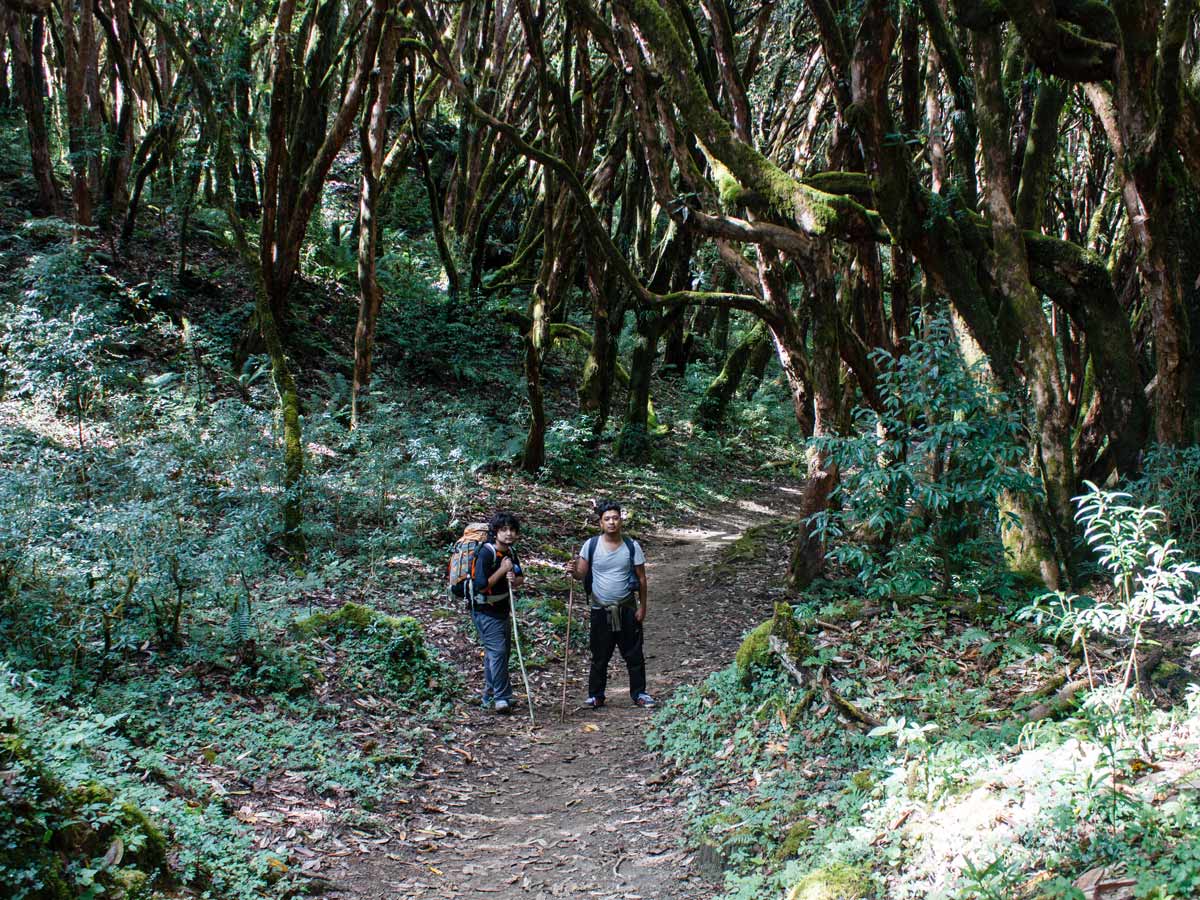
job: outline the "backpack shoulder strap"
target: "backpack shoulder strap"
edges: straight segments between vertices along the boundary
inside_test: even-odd
[[[597,535],[588,539],[584,548],[584,556],[588,565],[588,570],[584,578],[584,588],[585,596],[590,596],[592,592],[593,577],[592,572],[592,567],[597,545],[600,537]]]

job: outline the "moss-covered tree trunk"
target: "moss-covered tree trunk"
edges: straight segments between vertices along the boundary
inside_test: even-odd
[[[1043,556],[1037,562],[1043,579],[1052,590],[1060,587],[1056,559],[1068,560],[1072,548],[1073,508],[1071,501],[1076,486],[1071,438],[1070,410],[1058,360],[1058,345],[1042,308],[1040,293],[1034,289],[1023,238],[1012,207],[1011,161],[1009,151],[1009,125],[1001,80],[1000,42],[997,33],[976,33],[974,48],[980,72],[976,82],[979,130],[986,183],[982,198],[991,222],[993,276],[998,289],[1022,328],[1024,369],[1036,419],[1035,460],[1045,491],[1054,544],[1038,551]]]
[[[548,321],[544,296],[540,284],[535,289],[531,305],[532,325],[525,338],[525,372],[528,399],[530,406],[530,422],[522,454],[521,466],[526,472],[535,473],[545,465],[545,437],[547,428],[542,377],[542,364],[543,352],[548,340]]]
[[[634,311],[635,327],[629,370],[629,384],[627,409],[615,449],[617,456],[628,461],[645,461],[649,456],[651,447],[648,429],[652,373],[659,333],[659,316],[643,308]]]
[[[578,392],[580,409],[595,416],[593,431],[598,435],[604,431],[611,408],[612,387],[615,375],[615,360],[612,318],[612,294],[614,287],[602,259],[589,250],[588,259],[587,284],[591,300],[593,328],[591,344],[584,365]]]
[[[76,7],[67,6],[60,21],[65,73],[66,101],[71,171],[71,193],[77,226],[87,227],[93,224],[96,181],[92,176],[99,135],[93,133],[91,99],[97,77],[97,53],[94,12],[91,3],[83,3]]]
[[[323,82],[329,67],[309,71],[304,64],[333,58],[320,44],[336,39],[319,27],[336,20],[331,0],[312,10],[301,31],[309,31],[310,42],[297,47],[293,26],[296,0],[282,0],[277,9],[271,61],[271,94],[267,133],[269,151],[264,169],[263,209],[258,256],[261,287],[253,321],[271,359],[273,376],[279,397],[284,446],[284,538],[289,552],[297,559],[305,552],[302,530],[302,490],[304,451],[301,429],[299,392],[286,355],[282,330],[307,228],[330,168],[357,117],[374,64],[388,9],[387,4],[374,4],[364,20],[354,72],[344,86],[341,105],[330,122],[327,116],[329,87],[310,80],[317,74]],[[300,148],[316,148],[302,156]]]
[[[766,372],[774,353],[774,348],[768,332],[763,334],[763,339],[753,346],[747,366],[746,374],[743,378],[742,399],[748,401],[753,399],[766,376]]]
[[[812,327],[809,379],[812,391],[812,436],[818,438],[836,434],[840,424],[843,393],[840,376],[840,346],[836,288],[827,252],[820,260],[823,266],[810,280],[809,290]],[[826,510],[838,481],[838,467],[826,452],[812,446],[807,453],[807,473],[798,510],[799,527],[789,560],[788,581],[795,588],[804,588],[824,571],[825,545],[809,522],[809,518]],[[794,360],[804,351],[804,345],[794,346],[802,331],[794,325],[784,332],[788,338],[788,358]],[[767,292],[768,297],[780,289],[772,286]],[[770,279],[764,279],[764,287],[770,284]]]
[[[708,429],[720,428],[725,419],[728,406],[756,355],[762,355],[762,351],[770,352],[771,344],[768,330],[765,323],[760,321],[752,328],[727,357],[720,373],[710,382],[696,410],[697,423]]]
[[[684,375],[689,360],[692,337],[687,330],[685,317],[681,316],[666,330],[663,357],[663,367],[664,373],[680,376]]]

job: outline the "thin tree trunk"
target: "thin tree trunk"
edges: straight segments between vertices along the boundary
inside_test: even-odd
[[[362,396],[370,382],[376,325],[384,296],[378,282],[376,261],[378,226],[376,214],[388,123],[388,111],[396,62],[395,58],[400,35],[398,23],[390,23],[381,44],[379,66],[372,72],[360,135],[361,161],[361,183],[358,224],[358,254],[357,265],[360,290],[360,302],[354,342],[354,367],[351,402],[351,428],[356,428],[359,423]]]
[[[44,215],[54,215],[62,206],[62,193],[54,174],[46,117],[43,48],[45,33],[45,24],[43,15],[31,15],[28,43],[23,25],[23,16],[9,12],[8,33],[12,54],[14,84],[25,114],[26,129],[30,148],[32,173],[38,188],[38,211]]]
[[[636,324],[629,370],[630,379],[627,411],[615,449],[616,455],[622,459],[635,462],[647,460],[651,451],[648,427],[651,377],[659,331],[659,317],[650,311],[638,310],[634,312]]]

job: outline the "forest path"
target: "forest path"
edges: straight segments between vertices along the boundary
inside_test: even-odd
[[[626,668],[617,652],[610,667],[609,705],[598,711],[583,708],[588,664],[585,628],[582,646],[571,647],[566,721],[560,721],[562,669],[552,665],[532,687],[536,725],[532,730],[523,696],[511,718],[476,708],[462,711],[461,724],[482,739],[471,744],[474,753],[445,751],[444,768],[425,776],[407,800],[408,820],[378,852],[360,860],[329,886],[331,895],[345,898],[413,900],[489,897],[529,900],[570,896],[612,900],[705,900],[717,893],[681,842],[685,819],[678,791],[672,791],[661,757],[646,748],[645,737],[653,713],[631,705]],[[707,582],[715,555],[751,526],[779,518],[790,490],[776,487],[766,501],[737,500],[702,515],[694,523],[640,537],[646,552],[650,602],[645,631],[649,691],[661,701],[680,685],[695,683],[728,663],[745,630],[771,614],[760,592]],[[582,622],[580,593],[576,591],[575,622]],[[513,659],[514,686],[521,690],[519,670]]]

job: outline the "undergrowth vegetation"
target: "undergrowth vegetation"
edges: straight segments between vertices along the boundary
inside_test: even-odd
[[[1196,567],[1168,535],[1178,519],[1125,494],[1092,487],[1077,500],[1080,518],[1103,577],[1089,597],[1059,592],[1034,599],[1021,611],[1003,597],[980,606],[977,592],[902,598],[849,578],[819,584],[748,636],[735,662],[696,687],[680,690],[660,715],[651,742],[673,763],[688,791],[692,838],[725,878],[727,900],[786,895],[791,900],[819,898],[941,898],[945,900],[1089,898],[1097,885],[1143,900],[1181,900],[1200,891],[1200,861],[1194,837],[1200,824],[1200,692],[1186,672],[1200,617]],[[795,635],[769,645],[765,635]]]
[[[333,849],[350,827],[367,836],[387,826],[383,812],[420,768],[430,745],[454,741],[443,725],[466,696],[460,670],[474,637],[459,606],[444,597],[444,554],[464,523],[505,505],[531,515],[522,547],[533,579],[523,629],[531,668],[557,655],[565,621],[560,560],[578,542],[592,496],[618,492],[628,505],[634,532],[745,491],[761,463],[794,463],[778,383],[732,405],[729,434],[694,432],[688,418],[711,367],[655,389],[660,428],[650,460],[598,468],[616,436],[575,413],[571,388],[585,357],[564,343],[547,360],[554,420],[544,470],[526,478],[511,470],[527,429],[527,411],[509,377],[519,343],[501,308],[453,304],[439,286],[433,244],[418,235],[380,258],[380,275],[390,307],[381,319],[375,380],[358,427],[349,429],[349,383],[342,368],[354,319],[327,299],[355,275],[346,235],[333,229],[312,253],[297,315],[323,324],[295,336],[296,355],[313,364],[305,383],[306,471],[294,490],[304,507],[305,560],[289,560],[279,528],[284,503],[280,430],[268,359],[253,353],[236,369],[230,360],[248,309],[240,272],[221,243],[221,217],[200,209],[194,225],[212,247],[193,256],[186,280],[112,256],[59,219],[33,220],[6,236],[2,262],[11,277],[0,307],[0,766],[6,773],[0,815],[0,894],[24,898],[149,896],[184,892],[235,899],[297,893],[318,873],[294,845]],[[695,478],[705,459],[726,452],[730,469]]]

